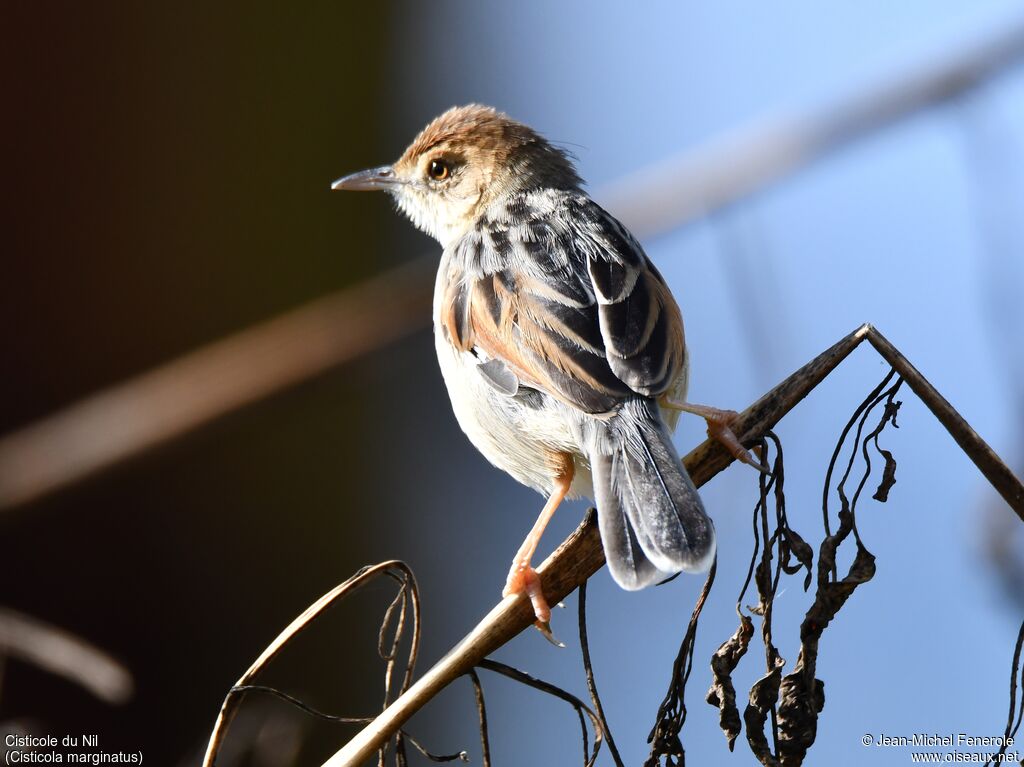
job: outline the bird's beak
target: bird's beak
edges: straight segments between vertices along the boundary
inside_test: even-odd
[[[382,166],[351,174],[334,181],[331,186],[331,190],[350,190],[355,191],[388,190],[393,189],[402,182],[396,175],[392,166]]]

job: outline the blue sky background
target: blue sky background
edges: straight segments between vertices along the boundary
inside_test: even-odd
[[[924,113],[862,140],[739,206],[645,243],[682,305],[692,358],[691,401],[738,409],[865,320],[876,324],[1010,463],[1023,464],[1021,309],[1024,181],[1024,71],[1019,67],[963,101]],[[453,104],[478,101],[495,105],[571,147],[597,197],[603,184],[762,116],[817,103],[997,27],[1022,10],[1016,2],[708,4],[477,3],[452,1],[409,6],[398,19],[390,143],[396,154],[426,120]],[[882,438],[899,463],[897,482],[885,506],[865,498],[858,517],[861,535],[877,559],[877,577],[857,592],[822,639],[818,676],[826,681],[826,702],[810,764],[906,764],[908,749],[863,749],[864,732],[1001,734],[1006,715],[1009,663],[1022,609],[1000,586],[986,553],[984,531],[1010,513],[917,398],[905,390],[897,429]],[[408,484],[385,489],[386,506],[418,505],[405,545],[424,586],[427,613],[425,660],[436,658],[494,604],[512,555],[543,501],[478,458],[466,443],[445,443],[443,451],[426,451]],[[637,594],[622,593],[603,571],[591,581],[591,649],[607,712],[626,764],[639,764],[701,578],[688,578]],[[720,535],[719,575],[700,625],[683,740],[691,763],[755,764],[743,739],[729,756],[713,709],[702,701],[710,681],[707,658],[735,630],[734,600],[746,571],[757,476],[735,465],[702,490]],[[820,539],[820,488],[836,437],[855,407],[888,368],[865,346],[777,428],[786,452],[788,505],[791,524],[816,546]],[[575,716],[569,709],[487,676],[495,763],[568,764],[579,758]],[[586,696],[575,638],[575,596],[553,626],[570,647],[557,651],[530,631],[497,656]],[[415,722],[437,750],[473,745],[473,697],[467,686],[450,691]],[[799,620],[811,601],[796,578],[785,581],[776,603],[775,639],[791,670],[796,657]],[[394,428],[452,430],[454,421],[443,406],[429,416],[402,402],[393,403]],[[578,523],[585,504],[563,506],[541,547],[544,556]],[[741,699],[763,669],[763,653],[756,640],[735,676]],[[676,435],[682,453],[702,440],[703,422],[687,416]],[[434,245],[409,235],[420,251]]]

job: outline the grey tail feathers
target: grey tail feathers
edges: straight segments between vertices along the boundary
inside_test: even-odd
[[[625,589],[634,590],[648,586],[680,571],[703,572],[711,566],[716,546],[714,525],[705,512],[695,486],[683,467],[654,401],[638,396],[625,403],[619,413],[601,427],[607,431],[593,448],[591,462],[600,533],[608,566],[615,581]]]

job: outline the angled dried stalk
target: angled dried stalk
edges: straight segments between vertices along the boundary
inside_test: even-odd
[[[805,642],[794,672],[779,680],[776,693],[774,672],[781,659],[768,649],[769,678],[756,690],[754,712],[767,711],[760,732],[772,711],[771,700],[779,700],[772,727],[774,749],[784,764],[798,764],[814,736],[814,723],[823,703],[822,685],[814,677],[814,654],[822,631],[855,587],[869,578],[874,564],[865,548],[841,581],[835,575],[835,548],[851,534],[861,547],[852,512],[866,481],[866,473],[854,494],[849,510],[840,510],[840,525],[834,537],[828,529],[819,557],[817,597],[802,626]],[[874,328],[865,324],[811,361],[740,414],[734,427],[742,443],[751,448],[765,438],[770,429],[863,341],[868,340],[935,415],[1011,507],[1024,521],[1024,487],[994,452],[921,374]],[[399,754],[404,746],[402,725],[455,679],[468,674],[478,694],[482,747],[490,760],[486,739],[486,716],[479,679],[469,673],[482,665],[489,654],[532,625],[533,613],[528,601],[512,595],[495,606],[464,639],[411,686],[412,662],[392,703],[326,762],[325,767],[354,767],[395,742]],[[765,606],[761,612],[770,616],[770,599],[781,573],[793,574],[810,565],[809,548],[787,523],[779,469],[762,489],[764,501],[759,535],[777,554],[761,554],[761,562],[753,571],[753,579]],[[605,562],[596,525],[591,514],[539,568],[546,599],[555,604],[588,580]],[[702,485],[732,462],[732,457],[716,441],[708,440],[683,458],[695,485]],[[661,708],[670,726],[652,731],[652,741],[676,759],[671,730],[685,719],[685,705],[670,690]],[[753,629],[742,623],[739,632],[719,651],[718,672],[727,672],[744,654]],[[239,682],[244,685],[308,619],[304,616],[279,637]],[[233,709],[233,698],[229,695],[218,719],[208,752],[207,766]],[[764,528],[768,487],[775,489],[776,530],[769,535]],[[880,453],[886,462],[878,495],[885,495],[896,477],[890,454]],[[586,706],[581,716],[591,716],[596,739],[608,731],[602,715]],[[887,401],[882,423],[866,439],[876,444],[880,428],[895,418],[895,404]],[[692,665],[692,655],[682,652],[673,676],[685,679]],[[334,590],[306,612],[321,612],[337,596]],[[708,587],[707,583],[691,622],[693,632]],[[418,603],[413,599],[413,622],[418,632]],[[731,722],[726,735],[733,741],[739,729]],[[723,683],[721,698],[736,697]]]

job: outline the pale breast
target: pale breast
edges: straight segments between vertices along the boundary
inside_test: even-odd
[[[567,452],[575,456],[577,473],[573,485],[573,495],[589,497],[592,493],[587,453],[581,444],[585,415],[575,412],[557,400],[539,392],[533,397],[510,397],[500,393],[476,369],[482,361],[472,353],[456,349],[449,340],[439,319],[444,290],[439,279],[434,298],[434,339],[439,364],[457,422],[470,441],[492,464],[508,473],[518,481],[543,493],[550,493],[553,487],[549,457],[552,452]]]
[[[447,387],[456,419],[469,440],[492,464],[508,473],[518,481],[543,493],[549,493],[553,487],[549,457],[552,452],[568,452],[576,457],[578,481],[574,481],[574,495],[589,495],[589,464],[585,453],[577,438],[580,428],[572,423],[573,417],[562,404],[543,397],[528,405],[515,398],[502,395],[484,380],[476,368],[479,363],[470,352],[459,352],[445,338],[442,330],[435,327],[435,345],[442,376]]]

